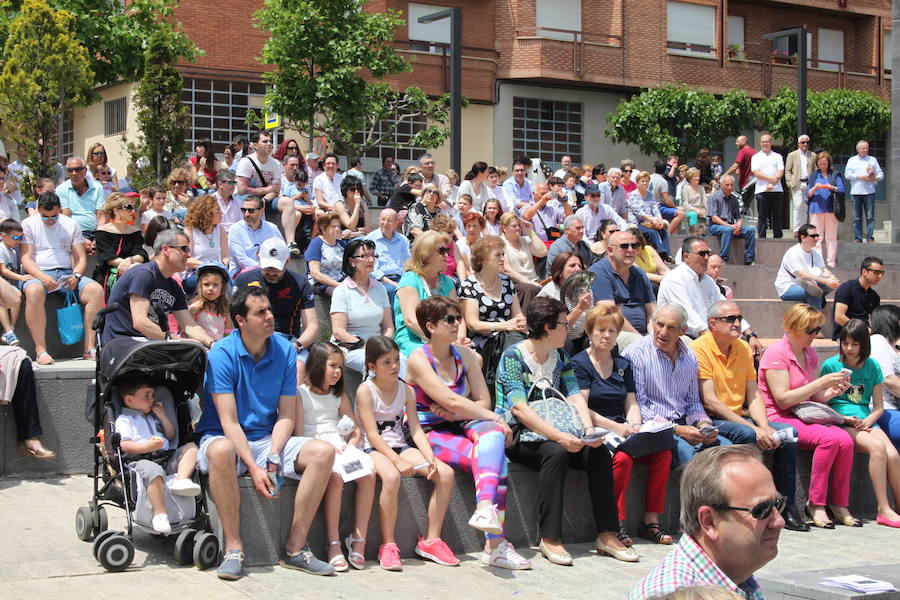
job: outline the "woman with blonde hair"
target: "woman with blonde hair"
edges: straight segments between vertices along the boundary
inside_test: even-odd
[[[421,328],[416,317],[416,308],[422,300],[434,296],[445,296],[455,300],[457,296],[456,288],[451,278],[441,273],[446,267],[446,257],[450,240],[449,235],[435,231],[425,231],[416,239],[411,248],[411,257],[404,266],[405,272],[398,282],[393,308],[396,331],[394,337],[404,355],[409,356],[413,350],[423,345],[426,334]],[[460,321],[458,329],[458,344],[468,345],[472,342],[466,338],[466,327],[464,322]]]
[[[170,190],[167,192],[166,203],[163,208],[170,211],[173,215],[174,219],[177,224],[183,224],[186,218],[188,209],[193,201],[193,197],[188,191],[191,184],[191,174],[189,170],[181,167],[177,167],[171,171],[167,179],[167,186]]]
[[[759,363],[758,384],[759,392],[765,403],[769,420],[788,424],[794,427],[799,437],[798,445],[800,449],[813,451],[811,474],[806,512],[818,528],[833,529],[834,525],[825,511],[828,504],[840,523],[861,526],[860,522],[853,518],[848,510],[851,473],[854,455],[854,443],[849,433],[837,425],[806,424],[794,415],[793,409],[802,402],[810,401],[824,404],[841,395],[849,388],[849,382],[841,371],[818,376],[819,358],[811,344],[821,330],[826,315],[807,304],[797,303],[787,310],[783,318],[784,336],[765,350]],[[829,478],[831,487],[829,497]]]
[[[450,216],[442,214],[437,214],[431,224],[431,230],[446,234],[450,240],[447,247],[448,251],[446,258],[446,269],[441,272],[455,280],[453,285],[457,285],[466,278],[467,274],[465,263],[456,252],[456,245],[453,239],[454,234],[456,231],[456,224]]]
[[[135,225],[136,211],[134,200],[119,193],[112,193],[102,208],[107,217],[107,222],[96,230],[95,245],[97,266],[91,278],[103,286],[105,295],[108,299],[109,293],[117,279],[133,265],[148,262],[148,257],[143,247],[143,238],[140,227]]]
[[[505,245],[505,252],[504,273],[512,279],[515,284],[520,305],[524,306],[540,292],[539,281],[533,257],[542,258],[546,257],[548,248],[533,231],[531,222],[522,220],[513,211],[502,214],[500,220],[502,237]]]
[[[111,177],[113,191],[118,191],[119,187],[117,174],[115,169],[108,165],[108,157],[104,146],[100,143],[94,143],[88,149],[86,153],[87,165],[86,179],[89,185],[96,181],[94,176],[101,166],[105,166],[109,169]]]

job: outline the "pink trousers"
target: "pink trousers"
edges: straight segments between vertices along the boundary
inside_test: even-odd
[[[811,224],[815,226],[820,236],[817,241],[816,247],[821,253],[823,238],[827,243],[827,253],[826,262],[829,266],[835,264],[837,245],[839,222],[833,213],[810,213],[809,218]]]
[[[813,456],[808,497],[811,504],[818,505],[832,504],[845,507],[849,505],[849,497],[850,479],[854,455],[854,442],[850,435],[839,426],[813,425],[804,423],[798,419],[780,417],[773,420],[791,425],[795,428],[799,435],[798,448],[813,451]],[[831,476],[831,488],[830,503],[828,491],[829,476]]]

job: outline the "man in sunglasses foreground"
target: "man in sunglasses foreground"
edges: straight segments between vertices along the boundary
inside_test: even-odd
[[[629,595],[629,600],[641,600],[666,594],[679,588],[706,585],[724,588],[751,600],[762,600],[763,596],[753,573],[776,557],[780,533],[785,524],[780,512],[786,501],[777,491],[769,472],[762,463],[758,448],[747,445],[713,448],[697,456],[684,471],[680,488],[682,537],[671,553],[634,587]]]
[[[790,425],[768,420],[764,403],[757,390],[757,375],[749,345],[739,338],[742,316],[736,303],[729,301],[717,301],[708,309],[708,331],[689,345],[697,357],[700,393],[705,409],[722,436],[734,443],[755,445],[761,450],[773,453],[772,469],[777,489],[787,500],[782,513],[786,528],[797,531],[809,531],[809,526],[800,515],[795,504],[797,435]],[[745,411],[749,416],[742,416]]]

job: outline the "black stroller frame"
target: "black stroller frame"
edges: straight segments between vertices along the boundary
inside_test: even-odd
[[[157,385],[165,385],[172,395],[180,444],[191,441],[196,437],[190,430],[190,408],[188,402],[202,385],[206,364],[206,349],[197,342],[187,340],[165,341],[140,338],[114,338],[98,349],[94,398],[87,401],[85,416],[93,424],[95,432],[104,431],[89,439],[94,451],[93,480],[93,494],[87,506],[80,506],[76,514],[76,533],[82,541],[93,541],[93,555],[109,572],[123,571],[131,565],[134,557],[133,530],[135,526],[133,512],[135,508],[131,493],[131,475],[126,463],[141,458],[157,461],[167,458],[163,453],[135,456],[121,452],[119,434],[111,427],[115,417],[117,385],[122,378],[140,376]],[[196,497],[194,518],[173,529],[173,534],[178,531],[175,543],[175,557],[179,563],[204,569],[217,565],[219,558],[219,541],[213,532],[206,499],[205,478],[198,478],[202,492]],[[126,518],[126,531],[108,530],[107,506],[123,508]],[[103,318],[102,313],[94,323],[94,330],[102,330]]]

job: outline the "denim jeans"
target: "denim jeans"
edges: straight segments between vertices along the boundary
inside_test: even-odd
[[[877,423],[885,432],[891,441],[896,447],[900,448],[900,410],[886,409]]]
[[[717,436],[717,441],[709,446],[705,446],[701,444],[693,445],[677,435],[675,437],[676,442],[675,455],[673,463],[673,467],[679,465],[683,467],[688,464],[695,454],[709,447],[718,446],[723,446],[732,445],[731,441],[721,435]]]
[[[783,443],[773,451],[772,473],[776,488],[781,494],[788,498],[788,506],[793,505],[795,496],[796,474],[796,461],[797,443]],[[719,428],[721,436],[727,438],[734,444],[756,444],[757,438],[755,432],[751,427],[753,423],[749,418],[745,418],[747,425],[740,424],[724,420],[714,420],[713,424]],[[776,430],[788,429],[792,425],[776,422],[770,422],[769,425]]]
[[[798,284],[793,284],[780,298],[781,300],[786,301],[804,302],[809,305],[820,310],[824,310],[825,300],[824,296],[819,297],[811,296]]]
[[[720,238],[720,254],[725,262],[728,262],[731,241],[734,234],[731,227],[725,226],[718,224],[711,224],[708,229],[709,234]],[[756,238],[755,231],[752,227],[744,225],[741,229],[740,237],[745,240],[744,261],[745,265],[755,260],[755,242]]]
[[[860,195],[854,194],[852,196],[854,204],[854,236],[856,240],[862,240],[862,226],[863,210],[865,210],[866,228],[867,231],[865,239],[869,240],[873,239],[874,224],[875,194]]]
[[[649,229],[639,224],[639,229],[647,239],[650,244],[654,246],[659,253],[670,253],[670,249],[668,239],[668,232],[665,228],[660,230]]]

